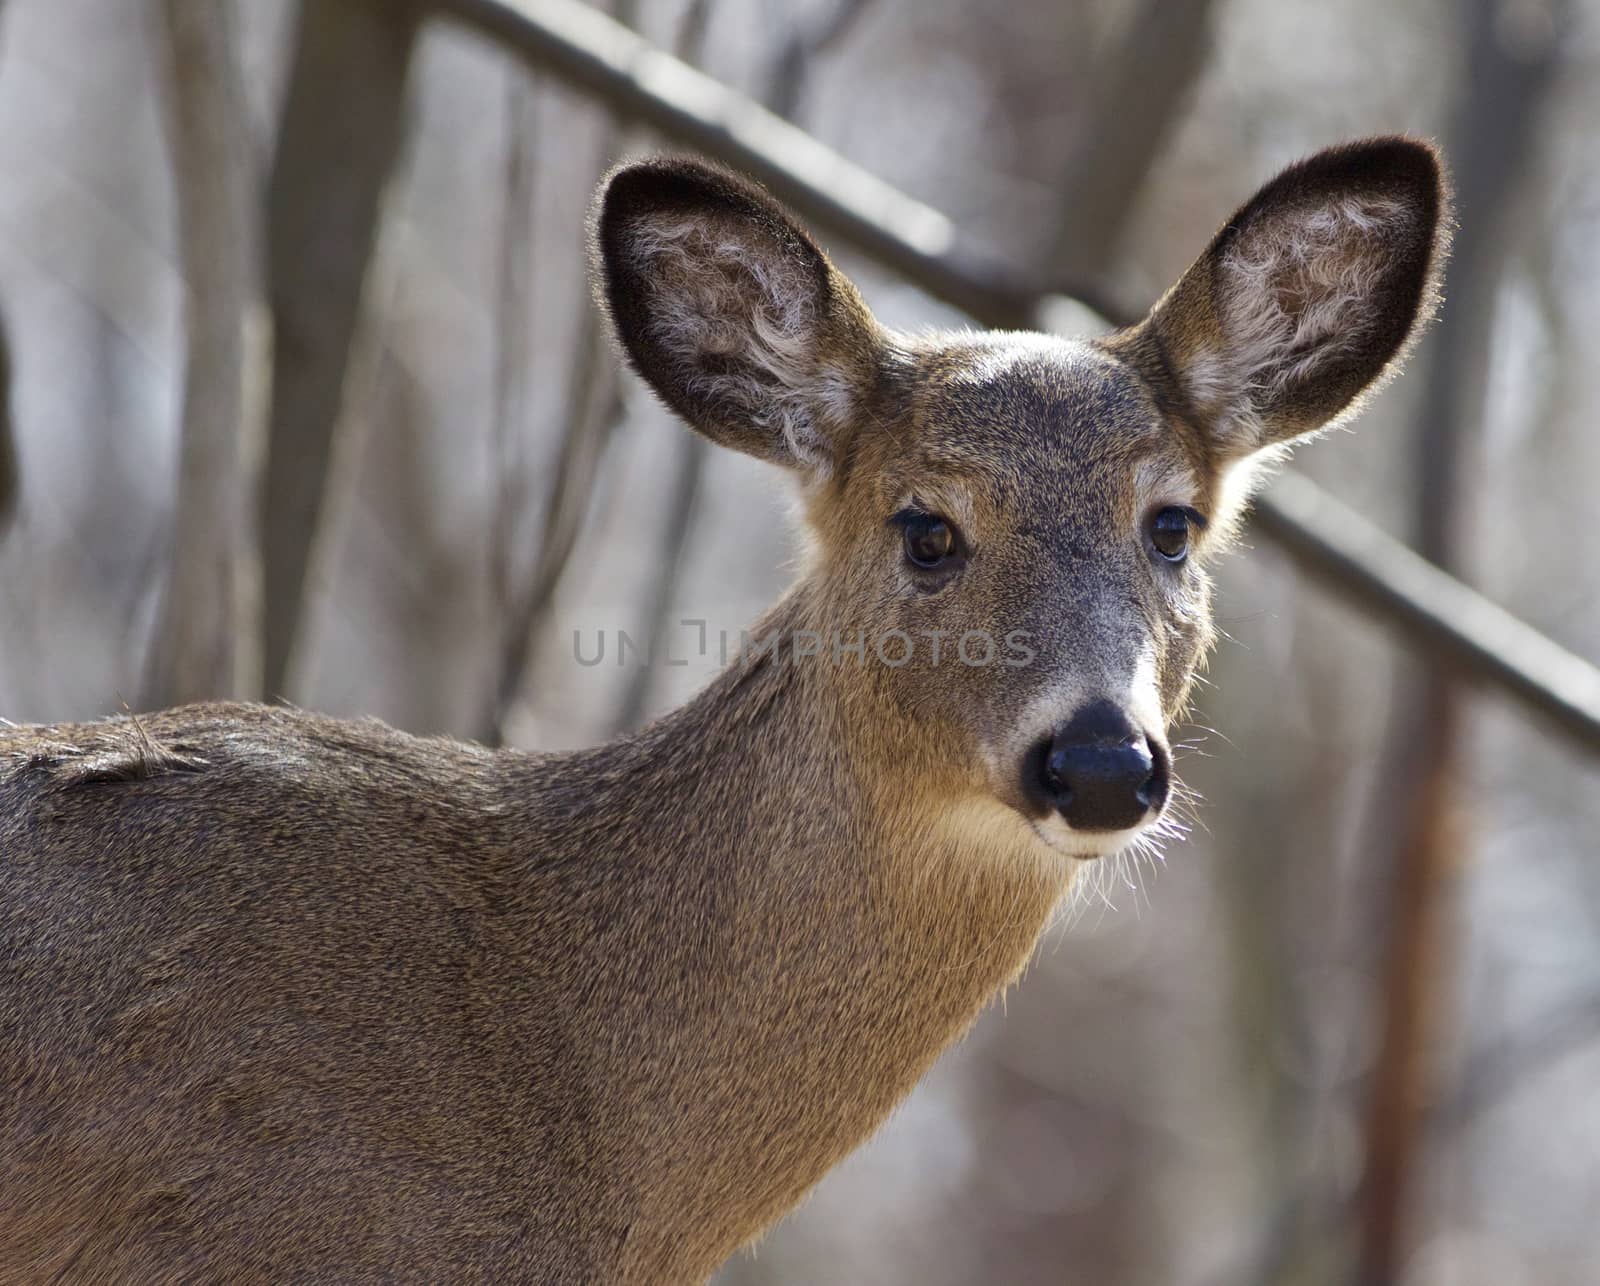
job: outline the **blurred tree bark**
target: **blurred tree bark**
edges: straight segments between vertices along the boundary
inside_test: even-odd
[[[170,569],[148,665],[143,705],[151,707],[252,694],[254,592],[253,529],[245,503],[244,444],[253,437],[266,361],[256,274],[258,255],[256,216],[259,193],[243,82],[234,47],[232,5],[224,0],[157,0],[167,141],[175,187],[179,257],[185,285],[186,352],[177,486]]]
[[[347,395],[353,419],[349,437],[341,442],[332,475],[336,498],[330,505],[328,531],[348,531],[353,513],[340,514],[339,507],[346,498],[366,509],[370,522],[386,533],[404,533],[394,544],[394,599],[400,628],[388,648],[388,662],[398,674],[440,676],[433,680],[388,685],[386,717],[402,728],[423,733],[449,731],[460,716],[460,692],[450,671],[461,654],[461,618],[451,588],[469,586],[476,571],[477,552],[445,537],[438,500],[438,473],[435,454],[441,425],[425,403],[426,388],[385,343],[381,317],[375,307],[367,312],[352,360],[352,388]],[[376,425],[382,425],[381,443],[369,438]],[[354,441],[361,445],[360,455],[346,449]]]
[[[527,465],[519,448],[527,410],[528,368],[533,359],[532,322],[535,175],[537,168],[538,109],[532,84],[520,66],[507,68],[506,125],[502,214],[495,306],[496,355],[492,441],[496,472],[494,483],[495,518],[491,526],[490,570],[492,602],[499,634],[494,658],[502,673],[513,636],[514,572],[522,517],[531,493]],[[490,706],[479,735],[496,735],[499,722],[499,672]]]
[[[1101,282],[1135,202],[1171,128],[1209,61],[1212,0],[1143,0],[1133,10],[1114,45],[1098,62],[1084,109],[1063,166],[1057,188],[1067,198],[1060,206],[1049,263],[1055,282]]]
[[[1400,1279],[1407,1239],[1407,1207],[1414,1193],[1425,1108],[1433,1087],[1433,1055],[1453,957],[1445,928],[1453,872],[1463,860],[1467,828],[1460,824],[1459,776],[1465,767],[1463,691],[1454,674],[1435,666],[1419,675],[1408,665],[1393,699],[1394,723],[1379,780],[1395,783],[1387,807],[1379,813],[1395,855],[1388,893],[1389,926],[1379,980],[1380,1045],[1372,1081],[1365,1164],[1360,1199],[1360,1280],[1367,1286],[1388,1286]],[[1465,477],[1479,437],[1495,310],[1514,202],[1537,144],[1538,113],[1556,69],[1569,12],[1566,0],[1528,4],[1476,0],[1472,9],[1460,104],[1451,134],[1459,224],[1449,276],[1449,304],[1434,338],[1416,445],[1417,550],[1458,577],[1466,572],[1465,531],[1471,508]]]
[[[378,226],[381,197],[401,148],[407,76],[424,10],[409,0],[301,0],[290,75],[267,195],[267,274],[273,322],[274,373],[261,505],[263,580],[263,688],[268,697],[283,695],[306,604],[307,586],[364,280]]]
[[[21,486],[20,462],[16,447],[11,404],[11,351],[9,334],[2,315],[0,315],[0,536],[4,535],[19,506]]]
[[[10,336],[2,314],[0,314],[0,539],[4,536],[20,505],[21,480],[19,455],[16,446],[16,434],[13,422],[11,401],[12,367]],[[5,4],[0,0],[0,13],[4,12]]]
[[[594,307],[584,308],[561,441],[547,499],[534,570],[525,587],[509,596],[502,613],[503,624],[494,691],[479,739],[490,746],[504,745],[507,722],[515,705],[537,639],[542,635],[553,597],[572,556],[598,482],[604,450],[620,412],[620,376],[614,355],[608,350]]]
[[[770,61],[761,98],[762,104],[775,114],[789,121],[796,121],[817,59],[838,46],[849,35],[872,4],[873,0],[834,0],[832,6],[808,23],[793,23]],[[782,3],[772,6],[780,16],[789,7]]]
[[[546,625],[552,600],[573,554],[592,501],[607,443],[622,414],[620,365],[611,348],[598,309],[586,303],[580,311],[572,371],[554,474],[549,484],[536,563],[527,584],[502,602],[502,626],[495,682],[477,739],[495,747],[504,743],[508,721],[522,687],[525,672]],[[609,168],[623,134],[622,122],[613,113],[602,143],[602,168]],[[639,0],[616,0],[612,17],[629,28],[637,26]]]

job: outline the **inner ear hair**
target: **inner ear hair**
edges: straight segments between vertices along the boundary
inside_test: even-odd
[[[763,190],[703,161],[660,157],[615,170],[604,186],[594,222],[597,287],[630,363],[668,404],[700,432],[724,445],[813,474],[827,474],[838,437],[852,422],[862,390],[871,384],[879,331],[856,293],[810,237]]]
[[[1440,276],[1449,236],[1448,190],[1438,155],[1432,145],[1405,138],[1380,138],[1327,149],[1283,171],[1227,222],[1201,257],[1147,319],[1178,389],[1223,456],[1241,456],[1315,432],[1357,409],[1361,397],[1391,375],[1438,306]]]

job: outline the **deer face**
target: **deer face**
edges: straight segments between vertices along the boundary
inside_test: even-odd
[[[1006,332],[909,338],[884,331],[815,244],[764,193],[721,171],[687,160],[651,161],[616,171],[604,191],[595,226],[602,291],[630,361],[675,411],[712,440],[792,468],[800,477],[813,544],[805,582],[819,636],[808,650],[820,665],[851,666],[896,710],[907,762],[934,763],[951,790],[980,793],[1020,815],[1046,846],[1074,857],[1110,853],[1160,821],[1172,791],[1167,727],[1180,711],[1211,640],[1208,565],[1226,544],[1258,466],[1348,413],[1393,367],[1433,305],[1447,219],[1438,160],[1425,145],[1390,138],[1326,151],[1281,174],[1233,217],[1189,271],[1139,326],[1093,343]]]

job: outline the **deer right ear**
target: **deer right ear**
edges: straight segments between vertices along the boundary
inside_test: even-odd
[[[630,362],[671,408],[700,432],[720,444],[818,476],[827,476],[841,440],[875,380],[884,346],[883,334],[852,287],[805,232],[761,189],[721,169],[687,159],[661,158],[619,167],[603,185],[592,230],[598,290]]]
[[[1448,195],[1438,156],[1428,144],[1395,136],[1326,149],[1279,174],[1226,223],[1206,251],[1127,339],[1128,351],[1172,384],[1208,436],[1221,463],[1316,432],[1356,408],[1362,394],[1390,375],[1435,309],[1449,226]]]

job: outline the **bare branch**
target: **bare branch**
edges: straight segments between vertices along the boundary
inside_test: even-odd
[[[158,0],[166,131],[175,186],[179,251],[185,284],[186,355],[178,480],[169,575],[149,661],[145,703],[152,707],[248,694],[249,682],[241,683],[241,649],[252,643],[253,580],[243,469],[243,444],[253,432],[265,359],[256,274],[259,178],[254,169],[244,88],[231,37],[231,5],[213,0]]]
[[[1339,595],[1348,598],[1463,677],[1488,684],[1591,751],[1600,751],[1600,671],[1437,567],[1302,476],[1286,471],[1255,504],[1255,524],[1294,560]]]
[[[645,611],[645,638],[653,640],[663,637],[682,582],[687,544],[702,487],[705,468],[710,452],[710,444],[696,433],[681,433],[673,476],[670,483],[666,522],[658,544],[660,552],[656,574],[650,578],[650,598]],[[640,725],[647,711],[654,667],[640,664],[629,672],[621,701],[613,721],[613,733],[622,733]]]
[[[439,10],[467,21],[532,66],[590,92],[620,116],[641,121],[671,139],[716,157],[759,180],[822,232],[842,238],[935,295],[994,325],[1027,326],[1033,318],[1036,295],[1023,271],[957,246],[955,229],[946,216],[906,196],[760,106],[680,62],[580,0],[439,0]]]

